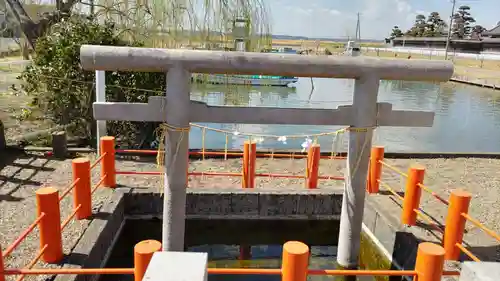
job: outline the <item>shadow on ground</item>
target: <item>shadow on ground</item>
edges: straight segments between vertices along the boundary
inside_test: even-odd
[[[2,152],[2,156],[0,159],[0,201],[21,201],[25,198],[14,196],[15,193],[25,186],[40,186],[44,183],[32,179],[40,172],[54,172],[54,168],[47,167],[48,163],[52,160],[42,155],[28,154],[23,152],[6,150]]]

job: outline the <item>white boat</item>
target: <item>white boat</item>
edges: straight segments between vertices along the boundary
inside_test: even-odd
[[[212,84],[230,84],[237,85],[260,86],[287,86],[298,81],[298,77],[278,76],[254,75],[235,75],[213,74],[192,74],[193,81]]]

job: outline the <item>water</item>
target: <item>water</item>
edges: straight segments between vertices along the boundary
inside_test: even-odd
[[[433,128],[409,128],[381,127],[376,130],[373,144],[385,146],[388,151],[407,152],[500,152],[500,92],[492,90],[452,83],[435,84],[431,83],[392,81],[381,81],[378,102],[391,102],[396,110],[423,110],[436,112]],[[204,101],[211,105],[252,106],[272,106],[294,108],[335,108],[340,105],[351,104],[354,81],[345,79],[314,79],[315,90],[311,94],[311,82],[308,77],[299,80],[295,88],[271,87],[256,87],[217,85],[194,85],[191,99]],[[280,135],[312,134],[337,130],[341,127],[315,126],[210,124],[202,124],[208,127],[241,133],[228,133],[228,148],[239,149],[247,138],[240,135],[243,133]],[[287,140],[285,144],[274,137],[259,140],[258,147],[272,149],[300,149],[305,139]],[[205,141],[205,148],[225,148],[225,134],[207,131]],[[201,130],[196,128],[191,131],[190,148],[202,148]],[[329,151],[332,144],[332,137],[319,138],[319,143]]]
[[[302,241],[310,246],[311,257],[308,268],[315,269],[335,269],[336,263],[338,221],[310,220],[214,220],[188,219],[186,223],[186,231],[185,242],[187,246],[187,251],[208,253],[209,261],[209,267],[226,268],[281,268],[282,243],[294,240]],[[147,239],[161,240],[161,220],[144,220],[130,219],[125,221],[124,227],[112,251],[105,267],[110,268],[127,268],[133,266],[133,246],[140,241]],[[277,281],[281,280],[280,276],[268,275],[209,275],[209,281]],[[129,275],[107,275],[101,276],[100,281],[129,281],[134,279]],[[248,245],[250,249],[250,259],[240,261],[240,244]],[[322,276],[312,276],[308,279],[312,281],[329,280],[334,280],[334,277]],[[359,277],[357,281],[372,281],[372,277]]]
[[[427,110],[436,112],[433,128],[406,128],[382,127],[377,129],[374,136],[374,144],[385,146],[388,151],[405,152],[500,152],[500,92],[488,89],[452,83],[437,84],[416,82],[390,81],[381,81],[378,101],[392,103],[394,109],[418,110]],[[311,94],[311,82],[309,78],[301,78],[295,88],[275,87],[252,87],[229,85],[192,85],[192,99],[204,101],[211,105],[296,107],[301,108],[331,108],[352,103],[353,80],[339,79],[314,79],[315,90]],[[203,124],[209,127],[230,131],[227,148],[239,149],[247,138],[231,133],[236,131],[247,133],[270,134],[279,136],[295,134],[304,135],[303,139],[287,139],[285,143],[276,138],[266,138],[257,144],[260,149],[300,149],[306,135],[337,130],[341,127],[308,126],[215,124]],[[0,79],[0,114],[8,127],[11,122],[6,117],[14,113],[19,113],[24,104],[30,100],[26,97],[1,94],[8,91],[8,87],[14,83],[17,73],[2,72]],[[225,148],[225,134],[206,131],[205,148]],[[201,129],[194,128],[191,132],[190,148],[202,148]],[[318,139],[324,150],[331,150],[333,137],[325,137]],[[342,150],[339,145],[335,150]]]

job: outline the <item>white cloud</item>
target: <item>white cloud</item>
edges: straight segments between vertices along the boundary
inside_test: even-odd
[[[342,13],[339,11],[334,9],[330,9],[332,10],[329,10],[329,13],[333,15],[339,15]]]
[[[417,10],[411,3],[412,0],[351,0],[347,3],[343,0],[263,0],[270,3],[274,15],[273,30],[279,34],[285,34],[304,35],[312,37],[352,37],[355,35],[356,19],[356,13],[360,11],[361,21],[361,37],[364,39],[381,39],[387,37],[394,25],[398,25],[403,30],[409,29],[412,25],[417,14],[421,12],[426,15],[429,14],[424,11]],[[280,5],[275,4],[281,1]]]
[[[395,0],[397,6],[398,12],[403,13],[407,13],[411,12],[412,8],[412,6],[407,2],[403,0]]]
[[[410,28],[416,16],[416,12],[408,0],[364,0],[364,8],[361,16],[362,36],[368,38],[383,38],[389,35],[390,31],[394,25],[397,25],[404,30]],[[366,24],[368,23],[374,23],[372,24]]]

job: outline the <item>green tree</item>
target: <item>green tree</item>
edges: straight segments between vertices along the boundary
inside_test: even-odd
[[[427,23],[426,21],[426,17],[423,15],[420,14],[416,16],[415,22],[412,28],[406,32],[406,35],[413,37],[422,37],[424,34],[426,30]]]
[[[458,10],[453,16],[452,37],[462,39],[469,38],[471,34],[472,29],[471,24],[475,23],[476,21],[471,15],[469,6],[464,5],[460,6]]]
[[[7,10],[12,15],[31,47],[35,46],[38,38],[44,34],[51,26],[77,14],[91,14],[98,18],[100,22],[111,20],[117,24],[122,31],[128,32],[128,36],[141,40],[150,40],[156,46],[175,48],[182,42],[191,40],[193,36],[186,36],[186,34],[202,34],[197,40],[204,43],[213,42],[220,42],[232,28],[232,22],[236,16],[249,20],[251,25],[251,44],[260,45],[268,44],[271,32],[269,24],[270,20],[263,0],[188,0],[145,1],[127,0],[119,1],[97,0],[54,0],[34,1],[45,3],[38,5],[32,5],[38,10],[36,14],[30,13],[28,7],[33,1],[29,0],[0,0],[0,6],[4,3]],[[210,32],[216,30],[220,32]]]
[[[483,33],[487,31],[487,29],[480,25],[475,25],[472,29],[471,34],[471,38],[474,39],[479,39],[481,38]]]
[[[397,25],[393,27],[390,37],[392,39],[396,38],[401,37],[404,35],[400,28]]]
[[[92,111],[92,105],[95,100],[95,75],[93,71],[86,71],[81,68],[79,55],[81,45],[85,44],[123,46],[142,46],[141,42],[132,42],[124,41],[121,37],[121,32],[111,23],[100,24],[95,20],[78,17],[54,25],[46,34],[38,39],[35,51],[37,55],[33,59],[32,64],[26,68],[18,78],[23,83],[20,89],[14,89],[32,98],[31,108],[41,111],[44,115],[55,123],[63,125],[70,124],[76,125],[73,134],[91,141],[95,133],[95,122]],[[106,72],[106,100],[113,101],[146,102],[148,97],[157,93],[164,93],[166,80],[164,73],[156,73]],[[110,134],[119,136],[127,144],[137,143],[143,124],[120,122],[112,122],[108,128]]]
[[[439,13],[437,12],[431,12],[427,18],[427,20],[425,30],[423,36],[426,37],[438,37],[442,36],[443,32],[444,32],[447,25],[441,17]]]

